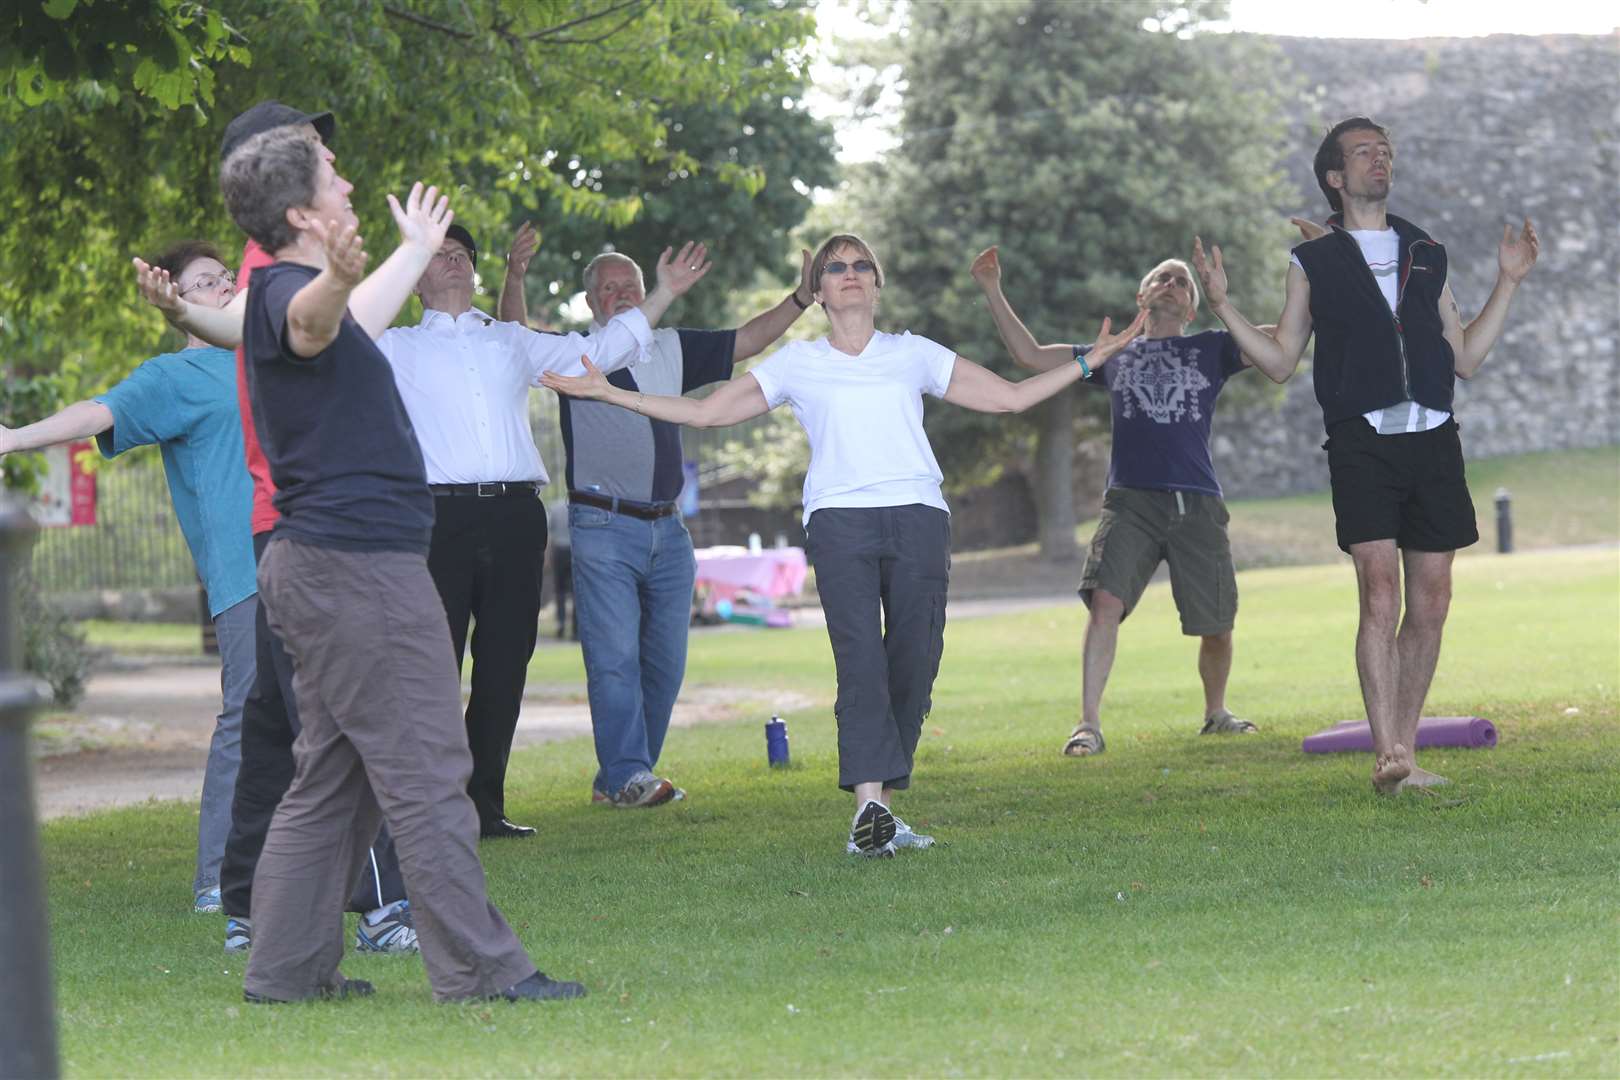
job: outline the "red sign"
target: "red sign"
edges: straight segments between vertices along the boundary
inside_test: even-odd
[[[84,456],[95,452],[91,442],[79,441],[67,445],[52,447],[45,451],[47,468],[33,504],[34,516],[42,526],[94,525],[96,521],[96,484],[94,475],[85,470],[82,463]]]

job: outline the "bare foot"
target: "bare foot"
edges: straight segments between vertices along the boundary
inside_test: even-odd
[[[1392,795],[1400,789],[1401,784],[1412,772],[1414,767],[1403,745],[1395,744],[1389,753],[1376,755],[1372,781],[1376,792],[1382,795]]]
[[[1434,787],[1449,784],[1448,779],[1413,765],[1410,774],[1398,783],[1398,789],[1402,790],[1410,788],[1414,789]]]

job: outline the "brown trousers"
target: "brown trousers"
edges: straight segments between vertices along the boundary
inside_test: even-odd
[[[422,554],[334,550],[279,536],[271,541],[259,566],[260,597],[269,621],[292,657],[302,728],[293,746],[297,774],[273,817],[254,878],[252,896],[253,946],[245,976],[245,990],[285,1001],[308,997],[336,983],[344,946],[344,903],[382,818],[393,835],[433,995],[440,1001],[492,996],[526,978],[536,968],[487,894],[477,850],[479,822],[466,789],[472,765],[461,714],[460,688],[444,610]]]

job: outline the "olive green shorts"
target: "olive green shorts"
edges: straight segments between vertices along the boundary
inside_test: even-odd
[[[1089,607],[1093,590],[1103,589],[1122,602],[1128,617],[1163,560],[1169,563],[1172,593],[1185,635],[1206,636],[1230,632],[1236,620],[1237,592],[1227,526],[1230,517],[1220,497],[1195,492],[1113,488],[1106,492],[1101,517],[1091,544],[1079,592]]]

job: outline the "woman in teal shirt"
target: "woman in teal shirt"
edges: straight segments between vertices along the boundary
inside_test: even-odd
[[[257,591],[250,525],[252,495],[237,404],[234,354],[191,336],[182,350],[150,358],[109,390],[14,431],[0,426],[0,454],[38,449],[94,436],[101,453],[110,459],[138,446],[156,444],[160,449],[174,510],[207,594],[222,659],[222,706],[211,742],[201,798],[196,876],[193,883],[194,911],[219,911],[219,869],[231,820],[231,805],[239,763],[242,704],[254,680],[254,627]],[[198,304],[222,308],[235,296],[234,278],[210,244],[189,240],[171,248],[156,261],[177,284],[181,295]]]

